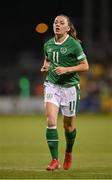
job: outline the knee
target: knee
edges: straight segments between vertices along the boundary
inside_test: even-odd
[[[74,130],[75,126],[75,116],[71,117],[68,117],[64,116],[63,121],[63,126],[66,132],[72,132]]]
[[[66,132],[71,132],[73,128],[71,125],[64,124],[64,128]]]
[[[48,114],[47,119],[47,126],[50,127],[57,126],[55,116],[54,118],[51,114],[50,117]]]

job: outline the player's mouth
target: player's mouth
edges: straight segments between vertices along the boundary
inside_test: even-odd
[[[56,27],[56,32],[60,31],[60,28]]]

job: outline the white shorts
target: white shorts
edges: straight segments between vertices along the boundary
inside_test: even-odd
[[[74,86],[67,88],[59,85],[53,84],[49,82],[45,82],[44,85],[44,102],[50,102],[54,104],[58,107],[59,107],[63,115],[67,116],[69,116],[67,117],[76,115],[76,111],[77,107],[80,97],[80,90],[79,86]]]

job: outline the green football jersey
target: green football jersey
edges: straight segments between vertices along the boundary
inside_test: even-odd
[[[58,66],[67,67],[75,66],[79,64],[82,60],[86,59],[86,56],[79,42],[72,37],[68,35],[66,39],[61,43],[57,43],[54,38],[52,38],[45,43],[44,46],[44,50],[45,54],[50,62],[49,70],[46,79],[47,80],[52,83],[60,85],[62,85],[65,87],[69,87],[73,86],[77,84],[79,84],[79,75],[77,72],[73,72],[68,74],[57,75],[53,70],[54,68]]]

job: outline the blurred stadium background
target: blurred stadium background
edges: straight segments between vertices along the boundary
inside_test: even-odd
[[[58,0],[54,1],[20,0],[18,1],[1,1],[0,6],[0,179],[44,179],[49,178],[56,179],[60,178],[65,179],[112,179],[112,123],[112,0],[80,0],[76,1]],[[88,59],[90,67],[88,72],[80,74],[81,82],[81,101],[79,109],[79,113],[77,123],[77,142],[74,151],[74,162],[71,170],[66,172],[62,169],[58,172],[49,173],[44,170],[50,158],[44,134],[45,132],[45,127],[43,107],[43,84],[44,78],[40,72],[40,69],[43,63],[43,43],[53,35],[52,26],[54,18],[59,14],[65,14],[70,16],[77,30],[78,36],[81,41]],[[60,140],[64,142],[64,135],[62,129],[62,123],[59,116],[59,128]],[[63,161],[64,143],[60,143],[60,159]]]
[[[81,40],[90,65],[90,71],[87,73],[81,74],[81,90],[82,88],[81,97],[82,99],[79,111],[82,112],[105,112],[112,113],[112,23],[111,19],[112,15],[112,0],[101,0],[97,1],[91,0],[80,0],[74,3],[73,1],[68,2],[63,0],[59,1],[48,1],[44,2],[30,1],[22,0],[24,1],[13,2],[13,4],[10,2],[5,3],[5,1],[1,3],[0,12],[1,16],[0,27],[0,113],[18,113],[43,111],[43,78],[40,71],[43,61],[43,43],[53,35],[52,26],[53,21],[56,15],[61,14],[66,14],[71,17],[77,29],[78,35]],[[38,33],[36,28],[39,23],[45,23],[47,26],[45,32],[40,28]]]

